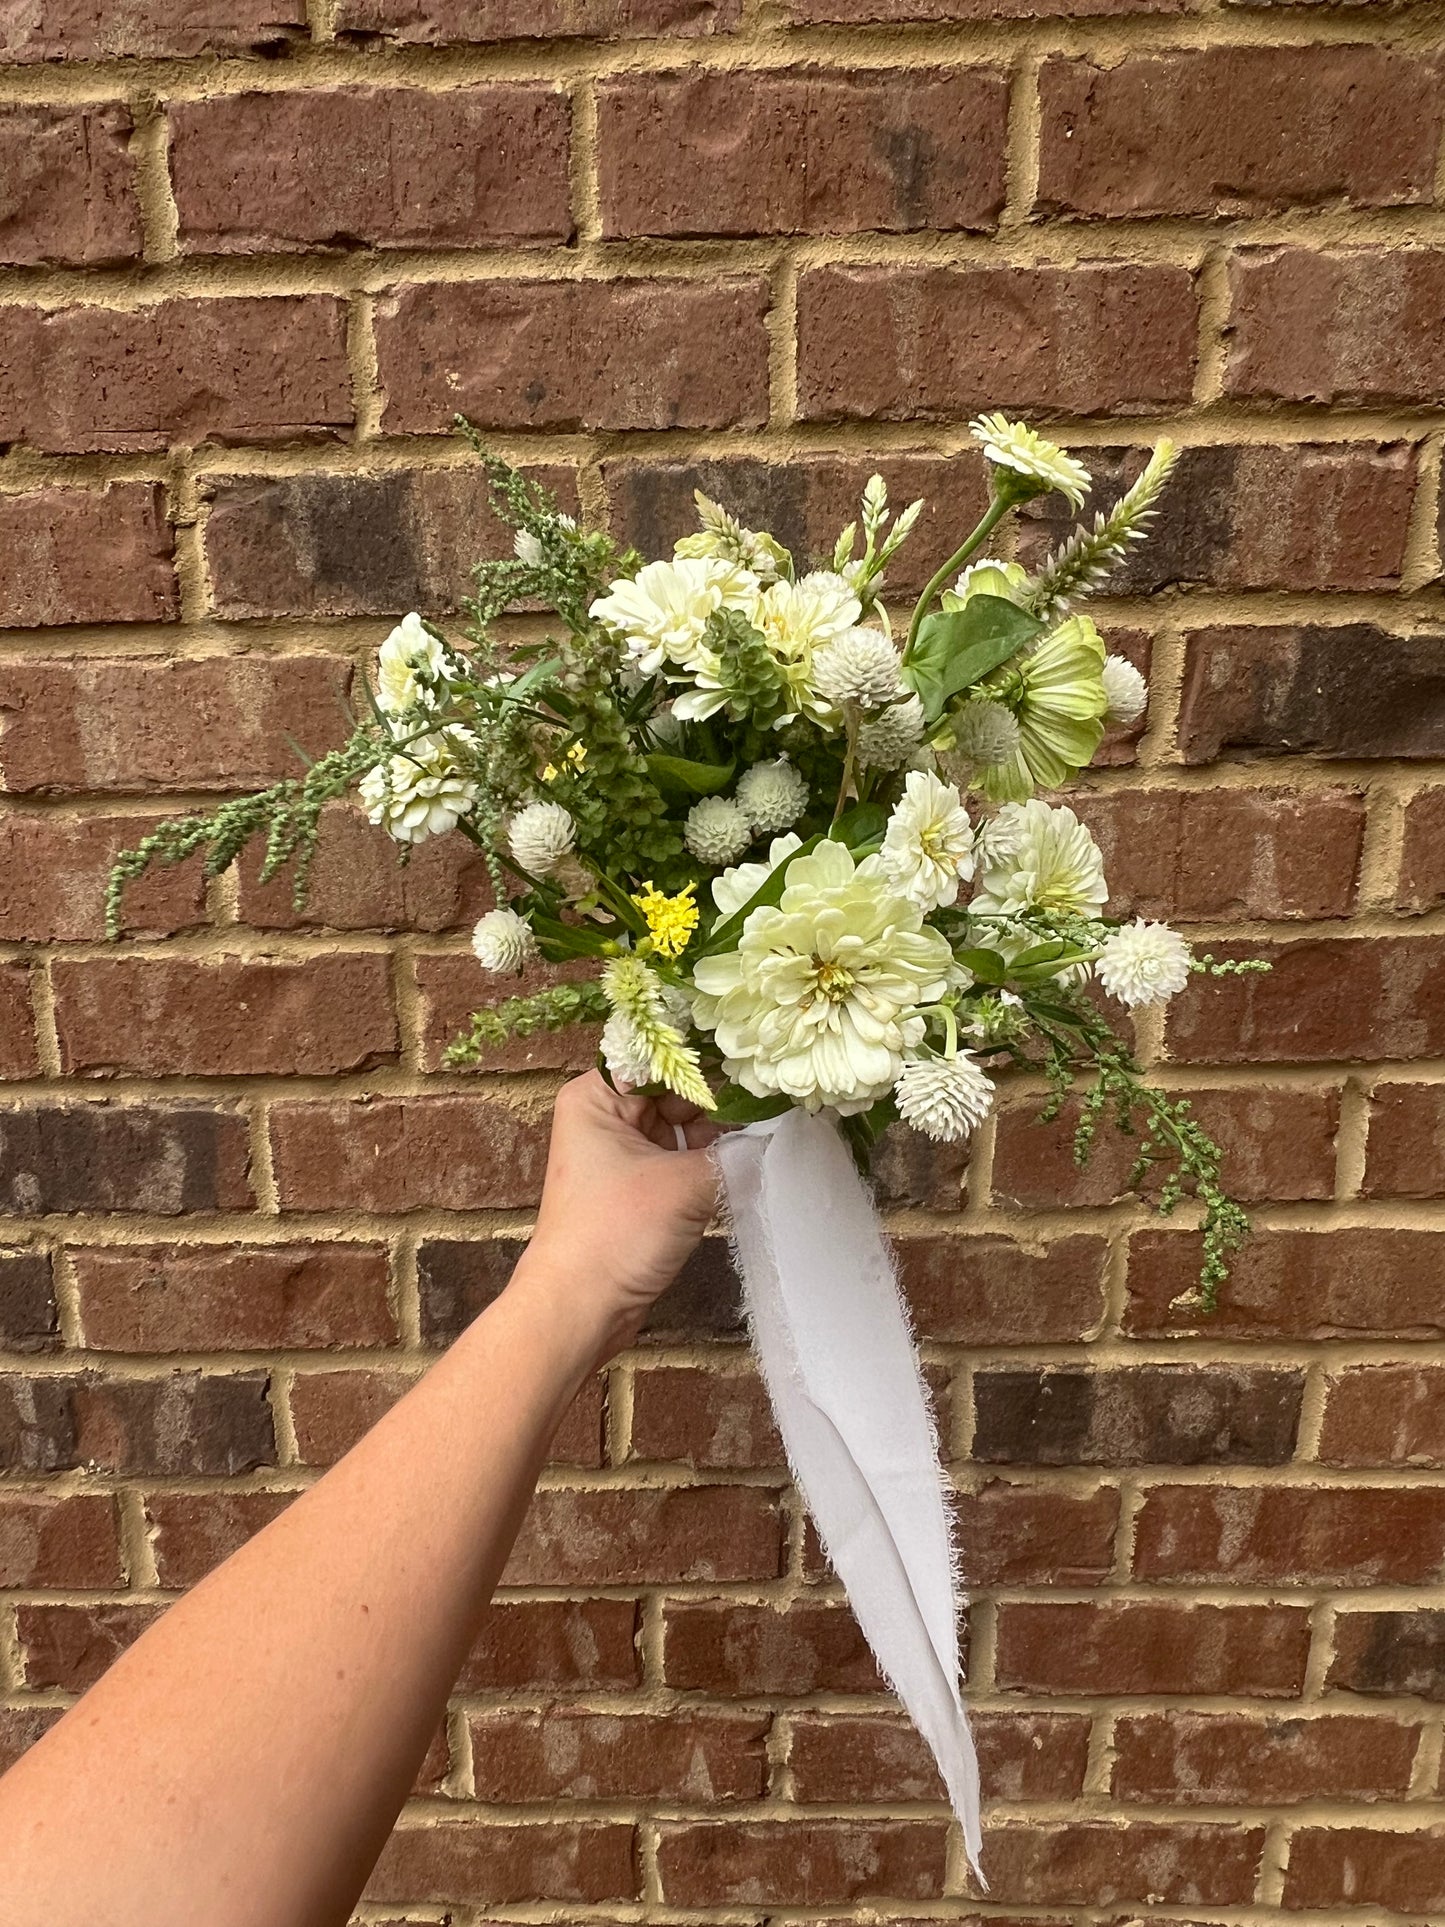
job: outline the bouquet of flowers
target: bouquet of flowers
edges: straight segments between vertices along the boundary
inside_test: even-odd
[[[496,898],[472,936],[481,969],[503,978],[545,961],[591,960],[593,975],[483,1004],[449,1054],[461,1066],[513,1034],[601,1019],[605,1073],[632,1090],[674,1093],[737,1127],[716,1147],[754,1339],[793,1472],[881,1666],[931,1745],[978,1867],[978,1776],[958,1687],[957,1594],[948,1511],[924,1389],[885,1247],[852,1166],[896,1120],[937,1140],[962,1140],[988,1115],[1002,1069],[1043,1070],[1052,1113],[1083,1080],[1074,1150],[1082,1162],[1105,1113],[1137,1137],[1136,1184],[1160,1165],[1159,1209],[1197,1198],[1204,1244],[1196,1306],[1211,1307],[1248,1221],[1220,1186],[1220,1154],[1182,1101],[1150,1086],[1104,1011],[1164,1003],[1196,973],[1261,967],[1199,957],[1163,923],[1110,921],[1101,851],[1071,808],[1042,799],[1090,763],[1110,720],[1135,721],[1147,700],[1143,679],[1076,607],[1144,534],[1176,456],[1165,442],[1115,506],[1077,529],[1034,573],[981,552],[1009,512],[1052,490],[1080,510],[1091,478],[1076,458],[996,413],[971,424],[991,477],[989,506],[894,631],[885,577],[924,505],[892,512],[878,475],[828,556],[812,567],[699,493],[699,527],[654,561],[580,526],[518,472],[476,444],[515,542],[512,556],[480,565],[459,637],[412,613],[386,638],[349,740],[291,780],[155,831],[116,865],[108,910],[117,931],[127,880],[202,848],[214,873],[263,836],[265,877],[292,863],[302,899],[325,805],[353,791],[404,856],[425,838],[458,831],[484,851]],[[506,647],[497,620],[519,603],[556,616],[547,640]]]

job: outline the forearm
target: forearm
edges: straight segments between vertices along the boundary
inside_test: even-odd
[[[404,1400],[305,1496],[170,1611],[0,1784],[0,1920],[10,1927],[188,1927],[201,1918],[211,1927],[315,1927],[344,1922],[409,1788],[513,1540],[554,1427],[602,1344],[571,1281],[548,1276],[546,1260],[529,1253],[509,1288]]]

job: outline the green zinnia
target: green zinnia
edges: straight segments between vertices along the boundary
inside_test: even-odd
[[[1087,617],[1072,616],[1043,638],[1031,652],[987,678],[981,690],[1013,711],[1019,727],[1019,747],[1007,761],[978,771],[976,784],[992,801],[1024,802],[1038,789],[1054,789],[1090,762],[1104,732],[1108,701],[1103,679],[1105,647],[1094,625]]]

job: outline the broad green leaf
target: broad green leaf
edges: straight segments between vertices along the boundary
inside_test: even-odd
[[[705,956],[724,952],[735,947],[747,918],[756,908],[777,904],[786,885],[787,873],[794,861],[812,851],[823,838],[815,836],[790,853],[770,874],[762,886],[736,913],[714,927],[704,945],[690,955]]]
[[[903,677],[918,693],[930,722],[936,721],[952,697],[969,687],[1013,656],[1044,627],[1041,621],[1004,598],[980,593],[970,597],[960,610],[934,613],[925,618],[902,668]]]
[[[999,985],[1005,982],[1008,972],[1006,961],[999,953],[987,948],[971,948],[955,952],[956,961],[978,981],[988,985]]]
[[[1012,959],[1011,968],[1015,973],[1037,965],[1055,962],[1071,947],[1064,939],[1052,939],[1027,948]]]
[[[715,1094],[716,1102],[710,1121],[731,1124],[746,1124],[780,1116],[791,1108],[791,1100],[781,1095],[764,1098],[757,1097],[736,1085],[725,1083]]]
[[[558,919],[533,911],[527,919],[549,962],[584,955],[601,955],[606,953],[608,945],[616,943],[615,937],[594,926],[565,923]]]
[[[880,841],[887,826],[888,812],[881,804],[870,802],[856,804],[845,811],[829,832],[830,839],[841,841],[854,852],[864,845]]]
[[[660,788],[669,792],[702,796],[714,794],[726,787],[735,772],[735,763],[707,764],[655,751],[646,757],[648,770]]]

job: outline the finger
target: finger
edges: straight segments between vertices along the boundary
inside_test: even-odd
[[[686,1099],[671,1093],[664,1093],[655,1100],[660,1114],[668,1124],[687,1124],[703,1114],[699,1106]]]
[[[718,1140],[723,1134],[725,1127],[715,1124],[705,1114],[701,1114],[682,1125],[688,1148],[693,1149],[705,1148]]]

